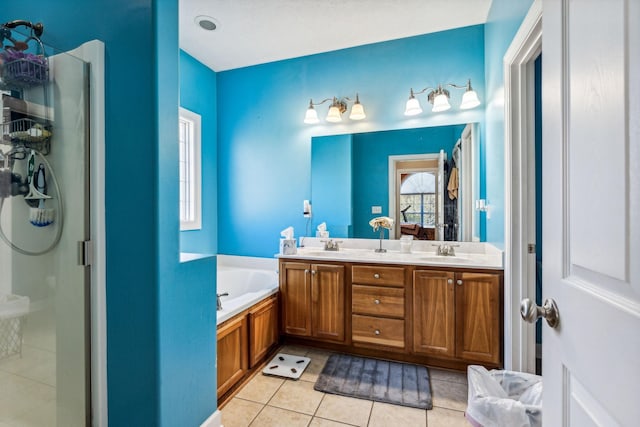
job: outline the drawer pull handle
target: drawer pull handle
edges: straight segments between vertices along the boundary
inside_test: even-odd
[[[378,299],[374,299],[374,304],[378,305],[379,303],[380,305],[380,300]]]
[[[377,273],[376,273],[372,276],[376,279],[379,279],[380,277],[381,276]]]
[[[463,284],[463,281],[461,280],[457,280],[457,285],[459,285],[459,286]]]
[[[447,282],[449,284],[453,284],[453,279],[448,279]]]
[[[375,335],[380,335],[380,330],[378,329],[377,328],[374,332]]]

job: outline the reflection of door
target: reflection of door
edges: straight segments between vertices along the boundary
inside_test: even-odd
[[[640,360],[640,171],[637,166],[640,161],[640,83],[637,78],[640,72],[640,3],[633,0],[562,2],[548,0],[544,2],[543,125],[543,190],[544,298],[555,298],[559,311],[559,328],[543,327],[544,392],[543,399],[543,426],[638,425],[640,418]]]

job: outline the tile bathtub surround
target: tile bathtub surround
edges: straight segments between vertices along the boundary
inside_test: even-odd
[[[313,386],[331,352],[302,346],[283,346],[278,352],[303,356],[311,358],[311,363],[298,381],[266,376],[258,372],[236,395],[220,408],[222,412],[222,424],[226,427],[265,427],[272,426],[287,427],[291,426],[328,427],[351,426],[380,427],[393,425],[419,427],[465,427],[469,425],[463,416],[467,398],[467,382],[465,373],[429,368],[433,394],[434,408],[429,411],[395,405],[322,393],[314,390]]]

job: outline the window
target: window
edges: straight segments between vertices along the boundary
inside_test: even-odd
[[[179,115],[179,189],[180,231],[201,229],[201,116],[183,108],[180,108]]]
[[[433,172],[417,172],[419,173],[404,174],[401,176],[402,182],[400,190],[400,211],[402,215],[402,222],[418,224],[423,227],[434,227],[436,223],[436,211],[435,176]]]

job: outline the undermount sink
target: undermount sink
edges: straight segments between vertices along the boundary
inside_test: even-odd
[[[469,258],[458,256],[427,256],[425,257],[421,257],[420,260],[428,262],[451,263],[468,263],[473,261]]]

